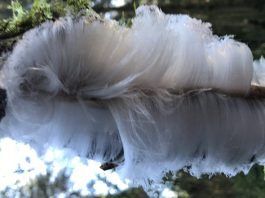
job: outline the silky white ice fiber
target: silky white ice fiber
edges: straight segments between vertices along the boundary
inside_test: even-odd
[[[221,38],[212,34],[211,25],[185,15],[166,15],[155,6],[141,6],[136,10],[136,15],[130,28],[118,25],[117,21],[96,19],[92,17],[76,19],[66,17],[54,22],[47,22],[38,27],[27,32],[16,46],[3,68],[2,73],[8,98],[6,115],[1,122],[1,134],[30,144],[37,150],[41,151],[49,146],[71,149],[81,156],[98,160],[102,162],[114,162],[119,164],[117,172],[139,184],[143,184],[148,178],[158,182],[166,171],[176,171],[186,167],[194,175],[222,172],[228,175],[233,175],[242,170],[247,171],[254,162],[263,163],[265,158],[265,116],[264,99],[247,98],[252,83],[264,85],[264,60],[262,59],[253,66],[253,59],[251,51],[245,44],[238,42],[227,36]]]

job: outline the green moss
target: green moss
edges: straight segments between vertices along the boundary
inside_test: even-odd
[[[47,20],[54,20],[61,16],[65,16],[67,12],[75,16],[82,10],[89,10],[89,12],[83,12],[88,15],[91,11],[90,4],[88,0],[67,0],[67,2],[57,0],[49,2],[46,0],[34,0],[31,9],[27,10],[17,1],[11,1],[11,3],[8,7],[12,12],[12,17],[8,19],[0,20],[0,40],[15,37],[22,34],[26,31],[38,25]]]
[[[19,1],[15,0],[16,1],[12,1],[8,7],[12,13],[12,17],[5,19],[0,20],[0,55],[4,51],[8,51],[12,48],[14,41],[18,40],[23,34],[23,33],[32,28],[37,26],[45,21],[50,20],[55,20],[60,17],[64,16],[68,14],[75,16],[79,14],[81,10],[84,11],[80,14],[84,15],[95,14],[95,13],[90,7],[90,0],[69,0],[65,1],[57,0],[52,1],[44,0],[34,0],[29,10],[23,7]]]
[[[77,14],[82,10],[86,9],[90,9],[91,8],[90,5],[90,1],[86,0],[67,0],[67,3],[69,11],[73,14]]]

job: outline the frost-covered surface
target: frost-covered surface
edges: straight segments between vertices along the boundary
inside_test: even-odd
[[[50,149],[40,158],[32,148],[28,145],[18,143],[11,139],[5,138],[0,141],[0,146],[1,150],[0,155],[0,161],[5,163],[0,163],[0,191],[4,191],[7,187],[15,191],[22,186],[29,185],[30,182],[35,180],[39,175],[46,175],[48,170],[52,168],[51,183],[63,170],[69,177],[69,181],[65,181],[68,185],[67,192],[75,192],[79,191],[82,195],[104,195],[117,193],[117,190],[121,191],[128,188],[128,181],[122,181],[116,173],[112,171],[104,171],[99,168],[100,163],[90,160],[85,160],[74,156],[70,157],[71,156],[66,157],[66,153],[55,149]],[[109,186],[102,180],[105,179],[114,186]],[[115,185],[117,189],[113,188]]]
[[[132,180],[137,184],[144,184],[149,179],[159,181],[165,172],[170,170],[175,171],[185,168],[193,174],[198,176],[205,173],[223,172],[228,175],[233,175],[242,170],[246,172],[254,162],[264,163],[265,139],[264,112],[264,100],[250,99],[227,95],[234,94],[244,96],[248,93],[253,76],[253,58],[249,48],[244,44],[236,41],[228,36],[221,38],[212,34],[210,25],[184,15],[166,15],[154,6],[143,6],[138,8],[131,28],[120,26],[114,21],[85,18],[78,19],[65,18],[55,22],[48,22],[26,33],[22,40],[18,43],[3,69],[4,85],[7,90],[8,98],[7,114],[1,123],[2,136],[7,136],[31,144],[40,154],[48,147],[72,149],[76,154],[103,162],[114,162],[119,164],[117,171],[123,176]],[[181,95],[183,91],[192,90]],[[261,81],[262,77],[254,77]],[[211,91],[216,89],[219,93]]]

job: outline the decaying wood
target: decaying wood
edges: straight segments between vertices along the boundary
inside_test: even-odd
[[[248,97],[253,97],[259,99],[260,97],[260,99],[264,98],[265,100],[265,87],[254,85],[252,85],[249,93]]]

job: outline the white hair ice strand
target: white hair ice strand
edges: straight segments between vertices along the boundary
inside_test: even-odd
[[[81,156],[95,159],[102,162],[111,162],[118,163],[117,172],[139,184],[144,184],[147,178],[159,182],[166,171],[177,171],[188,166],[189,172],[198,176],[204,173],[212,174],[222,172],[228,175],[234,175],[240,171],[247,171],[253,163],[264,163],[265,153],[264,120],[265,116],[264,99],[249,96],[251,85],[264,86],[264,59],[254,62],[250,48],[228,36],[221,38],[212,34],[210,23],[201,22],[186,15],[167,15],[154,6],[142,6],[137,9],[131,28],[120,26],[117,22],[90,17],[77,20],[67,17],[54,22],[47,22],[27,32],[18,43],[3,68],[4,84],[8,99],[6,113],[0,124],[2,136],[8,136],[31,145],[40,152],[49,146],[62,149],[66,148],[71,149]]]

